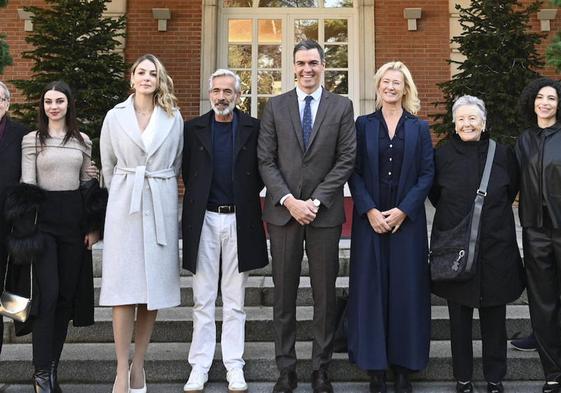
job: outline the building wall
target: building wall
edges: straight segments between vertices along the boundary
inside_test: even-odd
[[[435,110],[431,104],[442,97],[436,83],[448,80],[451,70],[446,61],[450,56],[450,27],[452,14],[450,4],[453,0],[374,0],[375,62],[376,67],[388,61],[398,59],[404,61],[410,68],[418,87],[422,103],[421,116],[426,117]],[[161,59],[174,79],[176,90],[183,116],[187,119],[199,115],[200,81],[200,65],[202,18],[202,0],[128,0],[126,5],[128,22],[125,55],[127,61],[132,62],[141,54],[152,53]],[[6,68],[2,81],[30,77],[31,62],[21,59],[20,53],[30,47],[25,43],[24,21],[18,18],[17,9],[27,5],[43,5],[43,0],[10,0],[7,8],[0,9],[0,31],[7,32],[10,49],[16,64]],[[152,16],[152,8],[170,8],[173,17],[168,23],[168,32],[157,32],[157,22]],[[402,10],[407,7],[422,7],[422,17],[418,22],[418,31],[408,31]],[[541,46],[542,51],[547,46],[556,31],[561,28],[561,9],[558,16],[552,23],[550,32]],[[551,68],[545,68],[544,73],[550,76],[557,76]],[[531,25],[538,31],[539,21],[535,17]],[[18,101],[23,98],[16,93],[14,99]],[[213,36],[204,38],[211,40],[217,38]],[[113,0],[122,2],[126,0]]]

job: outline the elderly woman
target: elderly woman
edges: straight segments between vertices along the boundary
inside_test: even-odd
[[[546,381],[543,387],[543,393],[557,393],[561,392],[561,243],[561,132],[559,100],[561,96],[561,83],[547,78],[540,78],[530,83],[523,91],[520,99],[521,109],[530,126],[520,137],[516,146],[516,154],[521,170],[520,197],[519,211],[521,224],[523,228],[523,244],[528,286],[528,294],[531,320]]]
[[[443,282],[433,282],[432,293],[447,299],[450,318],[451,341],[454,377],[457,381],[456,392],[467,393],[474,391],[471,381],[473,372],[472,327],[473,309],[478,307],[483,349],[483,371],[489,393],[503,392],[502,380],[506,372],[506,304],[518,298],[524,289],[523,270],[516,239],[512,204],[518,190],[518,175],[516,159],[511,148],[497,144],[481,218],[479,242],[475,276],[467,281]],[[472,96],[461,96],[454,104],[452,110],[456,133],[435,152],[435,180],[429,197],[436,210],[432,228],[444,231],[456,227],[472,208],[485,165],[489,143],[489,135],[485,132],[486,110],[482,100]]]
[[[416,88],[409,70],[402,62],[391,62],[382,66],[375,75],[376,97],[376,111],[369,115],[359,117],[356,122],[357,142],[357,160],[349,184],[354,202],[351,253],[348,317],[349,359],[371,375],[370,392],[386,392],[385,371],[391,367],[395,375],[395,393],[405,393],[413,391],[407,374],[425,368],[428,361],[430,333],[430,307],[429,274],[427,262],[427,232],[424,202],[432,184],[434,169],[432,143],[427,123],[414,116],[420,107]]]
[[[0,82],[0,212],[4,212],[4,204],[7,188],[18,183],[21,175],[21,145],[22,139],[26,132],[25,127],[11,120],[8,115],[8,111],[10,104],[10,93],[7,87],[4,83]],[[4,279],[7,256],[5,241],[10,228],[4,219],[4,215],[0,213],[0,279]],[[0,332],[3,332],[3,318],[0,316]],[[0,354],[2,349],[2,343],[3,335],[0,333]]]

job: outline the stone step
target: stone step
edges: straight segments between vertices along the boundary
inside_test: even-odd
[[[350,240],[346,239],[340,239],[339,262],[339,276],[348,276],[349,272],[350,250]],[[94,277],[101,277],[102,254],[103,250],[103,243],[95,246],[92,252]],[[272,267],[270,262],[268,265],[263,268],[251,271],[250,276],[271,276],[272,272]],[[309,267],[307,258],[305,252],[302,263],[301,274],[303,276],[309,276]],[[181,269],[181,276],[191,276],[192,274],[188,271],[184,269]],[[181,264],[181,242],[180,244],[180,266]]]
[[[115,360],[114,346],[110,343],[93,343],[85,344],[67,343],[65,347],[59,371],[59,377],[62,383],[113,383]],[[188,345],[181,343],[152,343],[146,357],[146,368],[147,380],[151,383],[184,383],[190,371],[187,361]],[[30,344],[9,344],[4,346],[0,368],[0,378],[4,384],[28,384],[32,371]],[[274,358],[274,343],[247,343],[244,357],[246,362],[245,373],[247,381],[266,382],[274,382],[278,375]],[[446,341],[433,341],[431,345],[430,365],[424,371],[413,376],[413,380],[426,381],[449,381],[453,379],[451,362],[450,343]],[[543,376],[537,353],[520,352],[508,349],[508,371],[505,380],[542,380]],[[346,354],[335,354],[330,369],[330,374],[333,380],[339,382],[355,382],[368,380],[367,374],[349,362]],[[297,371],[302,381],[308,381],[311,371],[311,357],[312,342],[297,342],[296,351],[298,358]],[[209,375],[211,381],[225,381],[225,372],[220,359],[220,347],[217,346],[216,357]],[[481,341],[474,341],[474,380],[482,380],[481,363]]]
[[[192,307],[179,307],[170,309],[160,310],[152,338],[152,342],[178,342],[185,343],[191,340],[193,328]],[[90,327],[80,328],[70,327],[67,342],[93,343],[112,342],[113,338],[111,316],[111,308],[99,308],[95,310],[96,325]],[[273,307],[247,307],[246,342],[259,342],[274,341]],[[528,307],[520,305],[508,305],[507,310],[507,332],[509,338],[527,334],[531,332]],[[432,329],[431,334],[432,340],[449,340],[450,332],[448,311],[446,306],[432,306]],[[297,341],[312,341],[313,322],[313,306],[302,306],[297,308]],[[32,336],[15,337],[13,323],[6,319],[4,338],[6,343],[25,343],[30,342]],[[479,317],[477,311],[474,313],[473,334],[473,339],[480,339]],[[222,309],[217,307],[217,338],[221,333]]]
[[[245,302],[246,306],[273,306],[274,286],[273,281],[271,276],[250,276],[246,288]],[[313,297],[309,277],[303,275],[300,279],[297,301],[297,306],[309,306],[313,305]],[[192,276],[187,276],[180,279],[181,293],[181,306],[193,306],[192,285]],[[336,281],[336,285],[339,296],[348,291],[349,281],[349,277],[338,277]],[[101,278],[94,278],[94,285],[95,305],[99,304],[99,295],[101,283]],[[446,301],[438,296],[431,295],[431,305],[446,305]],[[521,297],[514,302],[514,304],[523,305],[528,304],[526,293],[524,292]],[[217,301],[217,305],[221,306],[223,303],[219,294]]]
[[[450,381],[444,382],[423,382],[419,381],[414,383],[414,389],[415,393],[449,393],[453,391],[455,387],[454,383]],[[535,393],[541,391],[542,382],[538,381],[508,381],[504,383],[505,391],[512,393]],[[64,392],[73,392],[106,393],[111,391],[111,384],[84,384],[80,385],[72,384],[62,384],[61,387]],[[369,393],[368,383],[364,382],[337,382],[333,384],[334,390],[338,393]],[[183,382],[174,384],[164,383],[152,383],[148,381],[148,389],[150,393],[160,393],[181,392],[183,387]],[[270,393],[274,385],[274,382],[250,382],[248,385],[248,391],[252,393]],[[30,385],[4,385],[0,384],[0,392],[7,393],[28,393],[30,390]],[[205,393],[224,393],[226,390],[226,382],[210,382],[205,385]],[[310,384],[302,382],[298,386],[294,393],[312,393],[313,391]],[[481,393],[486,392],[486,384],[483,382],[474,383],[475,393]]]

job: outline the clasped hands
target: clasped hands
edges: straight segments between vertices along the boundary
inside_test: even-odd
[[[389,232],[394,233],[398,230],[403,222],[407,216],[404,212],[397,208],[393,208],[389,210],[381,212],[377,209],[373,208],[367,212],[367,217],[371,226],[376,233],[380,234],[389,233]]]
[[[288,209],[292,217],[301,225],[306,225],[312,223],[315,219],[318,212],[318,207],[316,207],[311,199],[305,200],[296,199],[293,195],[288,196],[284,202],[284,206]]]

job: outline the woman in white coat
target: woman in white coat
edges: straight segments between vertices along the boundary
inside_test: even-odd
[[[131,71],[131,86],[134,92],[126,101],[117,105],[106,114],[101,134],[100,145],[103,175],[109,191],[109,197],[105,225],[100,306],[113,306],[113,327],[117,361],[117,370],[112,393],[146,393],[146,385],[144,369],[144,356],[150,340],[158,309],[177,306],[180,302],[178,251],[177,177],[180,169],[183,143],[183,121],[173,93],[173,83],[159,60],[154,55],[143,55],[133,65]],[[135,351],[129,368],[129,348],[132,338],[135,329]]]

